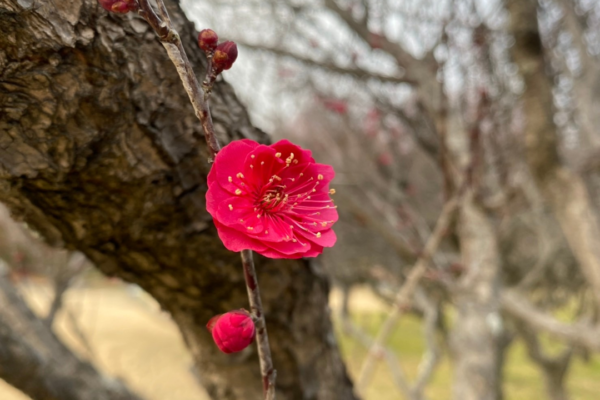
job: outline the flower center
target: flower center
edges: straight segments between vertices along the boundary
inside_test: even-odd
[[[261,209],[265,212],[275,213],[282,210],[287,204],[290,195],[284,193],[283,187],[279,187],[274,189],[268,189],[263,195],[257,202],[256,206]]]

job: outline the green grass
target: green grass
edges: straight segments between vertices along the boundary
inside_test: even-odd
[[[529,359],[522,343],[518,340],[509,348],[504,374],[505,400],[546,399],[543,379],[536,366]],[[410,315],[402,318],[388,344],[388,348],[396,354],[406,376],[412,381],[417,375],[417,370],[424,347],[420,320]],[[600,356],[594,356],[587,362],[578,357],[573,360],[567,379],[567,386],[572,400],[597,400],[600,396]],[[396,400],[402,398],[394,384],[386,363],[379,362],[372,381],[366,393],[365,400]],[[451,398],[452,368],[446,351],[443,359],[436,370],[426,391],[427,396],[432,400],[446,400]],[[341,332],[339,321],[336,321],[336,332],[343,355],[353,378],[357,377],[361,364],[367,352],[361,345]],[[361,312],[352,314],[353,321],[364,330],[373,336],[384,321],[386,314],[379,312]],[[561,346],[547,338],[543,339],[545,347],[556,352]]]

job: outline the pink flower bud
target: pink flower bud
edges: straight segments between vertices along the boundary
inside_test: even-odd
[[[251,344],[255,336],[255,326],[251,316],[248,311],[241,309],[228,312],[211,318],[207,324],[207,328],[211,333],[216,344],[221,351],[228,354],[238,352],[244,349]]]
[[[101,6],[108,11],[118,13],[126,13],[130,11],[136,11],[139,7],[137,0],[98,0]]]
[[[222,43],[217,46],[213,58],[213,64],[217,70],[226,70],[230,69],[234,62],[237,58],[238,53],[237,46],[233,41],[227,41]]]
[[[210,29],[204,29],[199,33],[198,38],[198,43],[200,48],[206,52],[210,52],[214,51],[217,47],[218,40],[218,36],[216,32]]]

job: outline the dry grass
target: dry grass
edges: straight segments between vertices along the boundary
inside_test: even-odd
[[[67,293],[66,306],[74,315],[93,350],[93,355],[89,354],[73,332],[72,326],[64,312],[59,315],[55,325],[61,338],[85,358],[91,359],[107,373],[122,379],[134,390],[148,400],[204,400],[209,398],[196,382],[190,371],[192,364],[191,358],[176,327],[167,314],[160,311],[158,306],[148,295],[134,287],[126,288],[121,284],[110,287],[78,289],[72,289]],[[43,312],[47,308],[50,297],[49,290],[42,285],[28,286],[23,290],[30,304],[37,311]],[[0,400],[26,400],[29,399],[0,380]]]

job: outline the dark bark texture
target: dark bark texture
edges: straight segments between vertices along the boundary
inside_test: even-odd
[[[221,245],[205,206],[206,177],[209,167],[201,129],[175,70],[151,29],[136,15],[109,15],[93,0],[0,0],[0,200],[6,203],[13,213],[41,232],[51,243],[83,251],[103,272],[139,284],[159,301],[175,320],[196,361],[202,382],[214,399],[259,399],[261,390],[260,372],[254,347],[236,356],[220,355],[204,326],[213,315],[248,305],[239,255],[228,251]],[[313,265],[302,261],[256,260],[277,375],[278,399],[355,399],[336,345],[327,308],[328,282]],[[218,82],[211,100],[216,131],[222,142],[244,137],[267,142],[266,135],[252,127],[243,106],[226,83]],[[201,74],[204,61],[195,45],[195,31],[175,2],[169,2],[169,11],[191,59]]]

